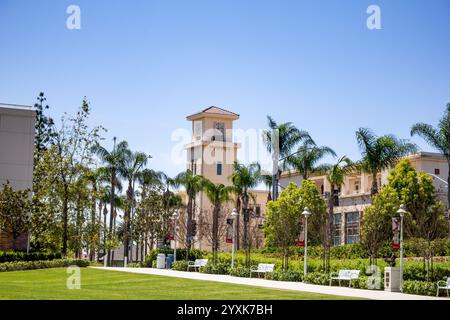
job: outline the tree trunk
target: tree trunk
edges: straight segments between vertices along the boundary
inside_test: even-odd
[[[372,178],[373,182],[372,180],[371,197],[372,197],[378,193],[378,189],[377,176],[377,172],[373,172],[375,173],[372,173]]]
[[[114,169],[111,175],[111,185],[110,204],[110,216],[109,231],[109,235],[111,236],[113,232],[114,215],[115,199],[115,192],[116,182],[115,173]],[[111,265],[112,259],[112,253],[111,249],[108,249],[108,265]]]
[[[236,205],[236,209],[238,213],[238,214],[236,218],[236,232],[235,236],[236,244],[236,250],[240,250],[240,225],[241,207],[241,200],[239,194],[237,197]]]
[[[193,206],[193,199],[195,195],[191,190],[188,195],[187,215],[186,242],[186,249],[188,252],[191,248],[192,244],[192,236],[193,230],[192,226]]]
[[[248,198],[248,194],[245,193],[243,200],[244,221],[244,247],[246,254],[246,266],[250,268],[250,253],[249,234],[249,230],[248,230],[250,215],[249,217],[248,204],[249,199]]]
[[[330,197],[328,201],[328,210],[329,208],[328,217],[328,226],[327,243],[327,247],[326,268],[325,272],[329,273],[331,256],[331,247],[333,246],[334,224],[334,202],[335,198],[334,197],[334,192],[335,186],[332,182],[331,185],[331,193]]]
[[[217,254],[219,245],[218,232],[219,217],[220,203],[216,203],[214,204],[213,215],[213,230],[212,241],[213,259],[213,263],[216,264],[217,262]]]
[[[132,182],[130,179],[127,191],[127,203],[124,216],[124,262],[126,257],[129,258],[130,246],[129,240],[131,211],[132,201],[133,195]]]
[[[62,255],[65,259],[67,257],[67,253],[68,233],[68,188],[67,184],[64,184],[63,208],[63,238]]]

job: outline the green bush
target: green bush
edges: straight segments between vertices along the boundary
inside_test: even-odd
[[[20,252],[10,251],[8,252],[0,251],[0,263],[10,262],[23,261],[48,261],[57,259],[61,259],[61,254],[59,253],[54,253],[34,252],[28,253],[24,252]]]
[[[403,284],[403,293],[419,295],[431,296],[435,296],[437,292],[437,288],[436,283],[419,281],[404,281]]]
[[[143,264],[139,262],[135,263],[131,263],[127,264],[127,268],[142,268],[143,266]]]
[[[313,272],[307,274],[304,281],[307,283],[311,284],[322,285],[329,285],[329,281],[330,277],[328,274],[317,272]]]
[[[173,263],[172,268],[173,270],[178,271],[187,271],[188,266],[188,262],[184,261],[186,260],[180,260],[182,261],[177,261]]]
[[[232,270],[230,271],[230,275],[238,277],[247,278],[251,277],[250,276],[250,269],[242,266],[237,266]]]
[[[277,270],[279,271],[275,271],[272,273],[268,273],[267,275],[267,279],[271,280],[280,281],[297,282],[301,282],[303,279],[303,275],[301,272],[293,271],[287,271]]]
[[[203,273],[207,274],[226,275],[230,274],[230,265],[226,263],[222,263],[212,264],[208,263],[205,267],[200,268],[200,272]]]
[[[0,272],[22,271],[25,270],[46,269],[53,268],[59,268],[72,266],[85,267],[89,266],[89,261],[85,260],[77,259],[59,259],[61,260],[43,261],[32,261],[26,262],[22,261],[1,263],[0,266]]]

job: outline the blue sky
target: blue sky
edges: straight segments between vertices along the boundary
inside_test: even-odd
[[[375,0],[319,1],[191,0],[128,1],[0,0],[0,103],[33,104],[38,93],[44,91],[51,106],[51,113],[57,118],[64,112],[73,113],[85,95],[93,107],[92,122],[104,125],[109,131],[106,136],[109,142],[113,136],[129,141],[131,148],[150,153],[154,158],[149,165],[173,175],[182,170],[184,166],[171,163],[170,156],[174,144],[171,140],[171,133],[178,128],[191,129],[184,117],[212,104],[240,113],[241,119],[235,124],[239,128],[265,129],[267,113],[280,122],[291,121],[301,128],[309,131],[318,144],[331,146],[339,155],[346,154],[356,160],[360,156],[355,140],[355,131],[360,127],[369,127],[379,134],[392,133],[407,139],[412,124],[419,121],[435,124],[450,101],[450,2],[445,0],[421,1],[381,1]],[[371,3],[381,7],[382,30],[368,30],[366,26],[367,8]],[[71,3],[81,7],[81,30],[66,29],[67,8]],[[420,138],[413,138],[425,150],[431,150]]]

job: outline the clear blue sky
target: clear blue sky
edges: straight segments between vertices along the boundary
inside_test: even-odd
[[[185,116],[210,105],[221,106],[241,114],[237,127],[263,129],[266,125],[266,115],[270,113],[277,121],[292,121],[300,128],[308,130],[318,144],[327,145],[355,159],[360,158],[354,134],[358,127],[370,127],[378,134],[392,133],[407,139],[411,124],[420,121],[436,124],[450,98],[450,2],[446,0],[411,1],[342,1],[182,0],[136,1],[48,0],[44,1],[0,0],[0,103],[34,104],[37,93],[44,91],[56,119],[65,111],[73,113],[85,95],[91,103],[93,123],[100,123],[110,130],[106,138],[116,137],[128,140],[132,148],[153,154],[151,166],[174,175],[184,168],[169,161],[172,147],[171,134],[177,128],[190,128]],[[70,31],[66,27],[66,8],[71,4],[80,5],[82,29]],[[367,8],[372,3],[381,7],[382,30],[368,30],[366,26]],[[413,138],[424,150],[431,150],[420,138]]]

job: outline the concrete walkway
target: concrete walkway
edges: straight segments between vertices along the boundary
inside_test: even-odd
[[[290,282],[274,281],[261,279],[232,277],[227,275],[214,275],[198,273],[156,269],[144,268],[113,268],[91,267],[97,269],[115,271],[139,274],[155,275],[189,279],[235,284],[262,287],[266,288],[290,290],[297,291],[341,296],[345,297],[362,298],[376,300],[448,300],[450,303],[450,299],[413,295],[398,293],[393,293],[382,291],[364,290],[345,287],[335,287],[314,285],[296,282]]]

